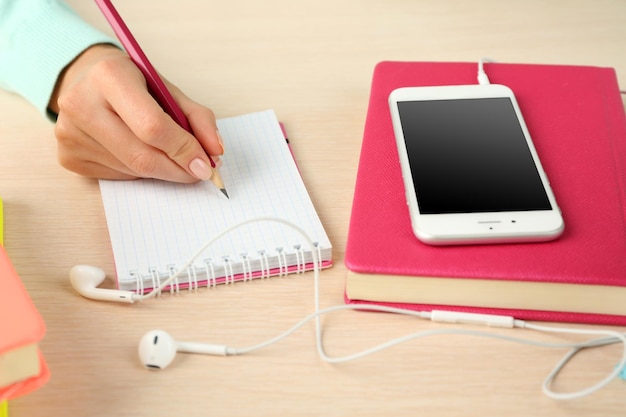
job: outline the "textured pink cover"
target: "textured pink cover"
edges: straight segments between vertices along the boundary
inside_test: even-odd
[[[381,62],[375,68],[351,215],[345,261],[348,268],[356,272],[406,275],[586,283],[620,286],[626,285],[626,120],[614,69],[595,67],[511,64],[484,64],[491,83],[508,85],[514,92],[564,217],[565,231],[560,239],[547,243],[444,247],[423,245],[412,233],[387,101],[389,93],[395,88],[408,86],[476,84],[477,63]],[[598,323],[626,324],[626,317],[519,310],[485,309],[415,305],[403,306],[422,309],[442,308],[454,310],[507,314],[522,319]]]

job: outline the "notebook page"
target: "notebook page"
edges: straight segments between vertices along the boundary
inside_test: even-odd
[[[133,273],[148,274],[150,270],[162,273],[182,265],[209,239],[228,227],[248,219],[265,216],[277,217],[298,224],[323,249],[330,251],[331,245],[304,185],[274,112],[270,110],[218,120],[218,127],[224,140],[226,150],[220,172],[229,195],[229,200],[209,181],[188,185],[148,179],[125,181],[100,180],[100,185],[120,288],[134,282]],[[204,259],[219,265],[226,259],[237,264],[243,255],[256,259],[260,251],[275,253],[277,248],[291,249],[298,244],[305,250],[310,250],[297,232],[276,223],[265,222],[250,224],[227,235],[206,250],[195,264],[201,270]]]

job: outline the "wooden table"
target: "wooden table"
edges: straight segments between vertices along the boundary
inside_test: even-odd
[[[282,343],[248,356],[224,358],[181,354],[170,368],[159,373],[144,370],[137,359],[137,343],[146,330],[163,327],[179,339],[247,346],[277,334],[313,310],[312,274],[227,286],[131,306],[91,301],[78,296],[68,283],[68,270],[77,263],[97,264],[113,276],[113,261],[97,182],[69,173],[57,165],[53,126],[20,97],[0,91],[0,195],[5,201],[6,248],[48,327],[41,346],[53,376],[44,389],[11,402],[11,417],[69,416],[380,416],[384,415],[439,416],[617,416],[626,413],[626,381],[616,380],[597,394],[570,402],[557,402],[542,395],[540,383],[564,352],[470,337],[442,336],[409,343],[355,362],[332,366],[320,361],[314,348],[314,326],[309,324]],[[626,88],[626,4],[623,0],[555,1],[439,0],[193,1],[160,2],[139,0],[117,3],[118,8],[157,68],[195,99],[212,108],[220,118],[273,107],[285,125],[306,184],[334,246],[335,266],[322,274],[322,306],[342,303],[346,269],[343,263],[349,215],[373,67],[380,60],[473,61],[485,55],[502,62],[572,64],[616,67],[621,86]],[[440,327],[429,322],[383,314],[344,312],[323,319],[328,352],[342,355],[407,332]],[[600,379],[617,362],[618,346],[583,354],[558,382],[556,389],[577,389]],[[75,0],[68,2],[86,19],[109,33],[108,26],[93,3]],[[558,338],[516,330],[514,335],[551,341]]]

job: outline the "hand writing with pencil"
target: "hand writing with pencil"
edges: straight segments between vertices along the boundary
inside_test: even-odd
[[[125,52],[111,45],[95,45],[84,52],[68,66],[59,79],[48,108],[58,114],[55,132],[57,137],[59,161],[65,168],[85,176],[112,179],[128,179],[144,177],[187,183],[209,179],[213,174],[208,154],[219,167],[219,159],[215,156],[223,154],[224,149],[212,111],[188,98],[177,88],[166,81],[167,86],[187,118],[194,134],[190,134],[165,113],[148,91],[145,78]]]

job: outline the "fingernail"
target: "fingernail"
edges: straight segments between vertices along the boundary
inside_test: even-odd
[[[194,175],[201,180],[207,180],[211,178],[213,172],[211,168],[206,162],[199,158],[195,158],[189,165],[189,168]]]
[[[218,137],[218,142],[221,148],[221,153],[223,154],[225,150],[222,137],[218,129],[216,129],[217,139]]]

